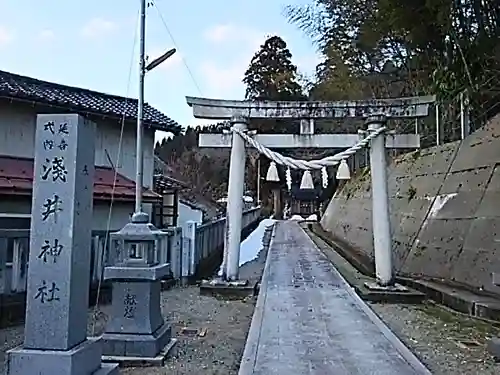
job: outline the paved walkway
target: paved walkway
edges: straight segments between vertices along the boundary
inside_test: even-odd
[[[273,374],[302,375],[388,375],[431,374],[421,363],[399,340],[355,293],[302,229],[297,222],[283,221],[276,224],[274,236],[271,242],[258,299],[240,368],[239,375],[269,375]]]

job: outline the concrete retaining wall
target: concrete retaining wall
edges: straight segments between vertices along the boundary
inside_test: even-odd
[[[500,116],[491,121],[488,126],[462,141],[406,154],[393,161],[389,167],[389,186],[394,262],[399,274],[443,279],[475,289],[500,294],[500,288],[492,284],[492,272],[500,272],[500,241],[500,214]],[[371,190],[369,172],[359,174],[345,185],[331,201],[321,221],[322,227],[355,249],[373,257]]]

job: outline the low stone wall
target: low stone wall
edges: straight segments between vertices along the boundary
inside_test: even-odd
[[[2,328],[23,323],[25,317],[26,297],[26,293],[18,293],[6,295],[0,294],[0,328]],[[198,274],[196,275],[196,279],[207,278],[214,275],[219,268],[222,262],[223,248],[219,247],[212,252],[211,256],[201,261]],[[111,300],[111,285],[107,282],[103,282],[99,294],[99,304],[109,303]],[[262,219],[257,219],[254,223],[250,224],[242,230],[242,242],[259,224]],[[95,306],[97,298],[97,285],[93,285],[90,289],[89,300],[89,307]],[[170,280],[166,280],[163,287],[169,287],[175,283]]]
[[[389,168],[389,189],[394,261],[397,272],[403,276],[422,277],[440,279],[476,290],[500,294],[500,288],[492,284],[492,272],[500,272],[500,236],[500,134],[500,117],[496,117],[485,127],[460,142],[451,143],[438,147],[412,152],[393,160]],[[321,221],[323,228],[358,252],[373,257],[372,216],[370,173],[365,171],[357,175],[343,187],[331,201]]]

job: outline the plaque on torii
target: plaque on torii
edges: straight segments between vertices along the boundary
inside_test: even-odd
[[[380,131],[388,119],[419,118],[428,116],[430,104],[435,102],[434,96],[404,98],[325,102],[321,101],[245,101],[210,99],[193,97],[186,97],[187,102],[193,109],[194,118],[220,120],[230,120],[235,130],[246,131],[248,120],[259,119],[298,119],[302,120],[356,118],[366,118],[367,132]],[[374,245],[376,276],[381,287],[393,285],[392,254],[386,163],[386,148],[402,148],[407,149],[420,147],[420,138],[418,134],[394,134],[388,137],[382,132],[370,142],[370,162],[372,174],[372,200]],[[227,215],[222,273],[226,281],[238,281],[240,243],[241,239],[241,221],[242,217],[245,161],[245,140],[236,133],[222,134],[199,134],[199,147],[231,148],[227,209]],[[332,149],[352,147],[360,141],[360,134],[314,134],[314,121],[301,121],[301,134],[256,134],[252,138],[262,145],[269,148],[313,148]]]

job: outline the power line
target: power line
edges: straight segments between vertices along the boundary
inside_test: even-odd
[[[129,94],[132,77],[132,71],[134,59],[134,54],[137,41],[137,27],[135,29],[135,30],[129,68],[128,75],[125,100],[122,118],[121,121],[121,127],[116,160],[115,167],[112,165],[114,172],[113,184],[112,188],[110,205],[108,213],[105,238],[101,254],[99,254],[99,248],[100,244],[94,248],[95,256],[100,256],[100,262],[96,262],[103,268],[97,270],[98,280],[98,284],[96,297],[96,301],[94,307],[94,315],[98,312],[99,306],[100,294],[102,286],[104,265],[105,252],[107,251],[109,244],[109,237],[115,194],[118,172],[117,167],[120,163],[120,159],[122,151],[123,138],[127,104],[129,100]],[[96,320],[94,316],[92,320],[92,324],[91,331],[94,336],[95,334],[95,324]],[[138,25],[139,16],[139,12],[137,12],[136,18],[136,27]]]
[[[173,35],[170,30],[162,14],[162,13],[156,4],[154,0],[149,3],[154,6],[157,11],[160,18],[176,49],[179,50],[178,46]],[[203,96],[202,92],[194,76],[194,75],[188,65],[186,60],[182,54],[181,53],[181,58],[191,78],[200,95]]]

